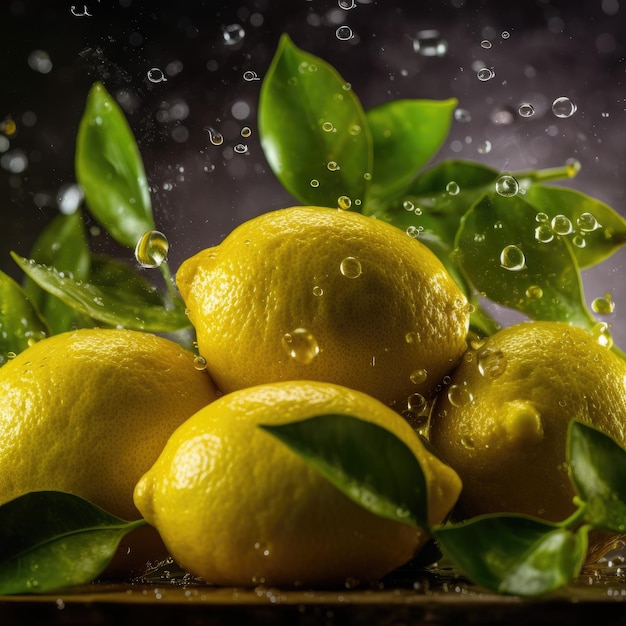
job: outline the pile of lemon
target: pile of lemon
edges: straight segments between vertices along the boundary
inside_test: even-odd
[[[468,338],[470,305],[439,261],[424,245],[389,224],[356,213],[315,207],[296,207],[266,213],[236,228],[221,244],[184,261],[175,278],[196,332],[199,357],[173,341],[150,334],[118,329],[84,329],[53,336],[34,344],[0,369],[0,504],[33,490],[57,490],[75,493],[124,519],[145,518],[154,529],[136,538],[131,534],[120,549],[117,567],[128,573],[169,553],[186,570],[212,584],[326,585],[377,579],[410,560],[428,540],[427,531],[377,516],[358,506],[297,455],[258,425],[288,423],[323,414],[349,415],[382,426],[406,443],[421,464],[428,490],[428,519],[432,525],[442,523],[453,509],[457,518],[492,512],[522,512],[559,522],[575,509],[564,455],[568,420],[578,418],[604,430],[622,444],[626,443],[626,364],[584,330],[560,323],[525,322],[505,329],[480,342]],[[426,447],[416,428],[433,444]]]

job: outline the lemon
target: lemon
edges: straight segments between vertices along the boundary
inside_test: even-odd
[[[296,207],[268,212],[239,226],[217,246],[204,250],[182,263],[175,278],[196,331],[199,349],[217,386],[225,393],[262,383],[304,379],[335,383],[357,389],[388,403],[405,403],[415,393],[427,398],[464,353],[469,319],[469,303],[430,249],[392,225],[357,213],[314,207]]]
[[[329,585],[355,581],[374,580],[406,562],[426,540],[426,532],[372,514],[350,500],[284,444],[256,426],[297,421],[323,414],[347,414],[383,426],[407,444],[421,463],[428,486],[429,516],[431,523],[441,522],[453,505],[461,488],[457,474],[426,450],[408,423],[390,408],[363,393],[332,384],[309,381],[290,381],[256,386],[225,395],[190,418],[172,435],[159,459],[135,487],[135,502],[145,519],[157,529],[178,564],[211,584],[233,585],[271,584],[280,585],[309,584]]]
[[[476,349],[469,350],[451,378],[451,384],[437,399],[431,418],[430,440],[441,455],[459,474],[465,486],[457,508],[460,518],[487,513],[508,512],[528,514],[557,522],[563,520],[574,512],[573,493],[566,462],[566,443],[568,423],[573,417],[594,426],[616,439],[623,446],[626,442],[626,363],[596,340],[592,334],[580,328],[557,322],[523,322],[497,332]]]
[[[139,513],[133,504],[133,490],[138,479],[156,460],[171,433],[188,417],[216,398],[216,391],[207,373],[195,370],[193,355],[174,342],[151,334],[127,330],[107,329],[82,329],[52,336],[32,345],[0,369],[0,504],[25,493],[40,490],[59,490],[81,496],[122,519],[138,519]]]

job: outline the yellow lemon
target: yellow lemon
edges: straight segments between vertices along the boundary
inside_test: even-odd
[[[462,518],[485,513],[508,512],[522,513],[560,522],[575,511],[566,461],[566,442],[568,423],[573,417],[588,423],[613,437],[623,446],[626,442],[626,363],[596,340],[592,334],[580,328],[557,322],[524,322],[502,330],[490,337],[476,349],[469,350],[452,376],[451,384],[438,398],[431,417],[430,440],[441,455],[459,474],[465,486],[457,509]]]
[[[385,427],[408,445],[422,465],[428,487],[429,517],[432,524],[441,522],[453,505],[462,486],[456,474],[424,448],[417,434],[399,414],[364,393],[323,382],[292,381],[257,386],[228,394],[200,411],[176,430],[156,463],[137,484],[134,501],[146,520],[157,529],[178,564],[211,584],[250,585],[262,582],[275,585],[314,584],[325,585],[376,579],[409,560],[427,538],[425,531],[372,514],[350,500],[307,463],[258,425],[292,422],[324,414],[350,415]]]
[[[216,391],[207,373],[195,370],[193,355],[174,342],[148,333],[113,329],[83,329],[51,336],[29,347],[0,369],[0,504],[25,493],[40,490],[59,490],[79,495],[122,519],[137,519],[139,514],[133,503],[133,489],[138,479],[156,460],[171,433],[188,417],[216,398]]]
[[[225,392],[269,382],[304,379],[330,382],[361,390],[386,403],[406,403],[408,397],[418,393],[427,398],[464,353],[469,319],[468,302],[431,250],[392,225],[357,213],[314,207],[295,207],[266,213],[237,227],[219,246],[202,251],[183,263],[175,277],[196,331],[199,349],[218,388]]]

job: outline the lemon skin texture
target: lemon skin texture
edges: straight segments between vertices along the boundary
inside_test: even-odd
[[[626,363],[596,340],[592,334],[580,328],[557,322],[525,322],[503,329],[490,337],[477,349],[468,350],[462,362],[452,375],[451,385],[437,398],[431,418],[429,439],[441,455],[461,476],[464,486],[455,514],[462,518],[488,513],[509,512],[526,514],[557,522],[564,520],[575,510],[566,457],[566,440],[569,420],[575,418],[596,427],[614,438],[622,447],[626,442]]]
[[[187,418],[217,397],[215,387],[206,372],[197,371],[194,366],[194,355],[172,341],[142,332],[112,329],[82,329],[51,336],[29,347],[0,369],[0,504],[30,491],[53,490],[69,492],[89,500],[117,517],[128,520],[138,519],[140,515],[133,502],[133,490],[138,479],[156,460],[171,433]]]
[[[175,560],[184,568],[211,584],[245,586],[260,584],[285,585],[338,585],[375,580],[409,560],[427,539],[425,531],[372,514],[349,499],[295,453],[257,425],[292,422],[323,414],[350,415],[381,425],[406,442],[421,463],[428,486],[429,518],[432,523],[441,522],[453,505],[462,487],[456,474],[425,449],[415,432],[396,412],[363,393],[335,385],[311,381],[291,381],[257,386],[228,394],[200,411],[175,431],[155,465],[140,480],[135,491],[135,503],[149,523],[155,525]]]
[[[237,227],[217,246],[200,252],[182,264],[175,278],[196,331],[199,351],[219,389],[226,393],[263,383],[304,379],[335,383],[368,393],[387,404],[406,405],[407,398],[416,392],[427,398],[465,352],[469,315],[469,304],[438,259],[428,248],[392,225],[357,213],[316,207],[294,207],[268,212]]]

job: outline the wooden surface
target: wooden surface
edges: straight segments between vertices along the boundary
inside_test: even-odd
[[[619,570],[603,576],[584,576],[577,584],[540,599],[525,599],[487,593],[465,582],[437,577],[408,578],[396,577],[375,588],[335,590],[286,590],[261,587],[254,589],[217,588],[167,581],[154,584],[98,583],[56,594],[37,596],[7,596],[0,599],[0,626],[16,626],[102,624],[108,625],[185,626],[251,624],[287,624],[291,626],[326,625],[360,625],[380,624],[389,626],[491,624],[547,626],[580,624],[609,626],[626,624],[626,581]]]

